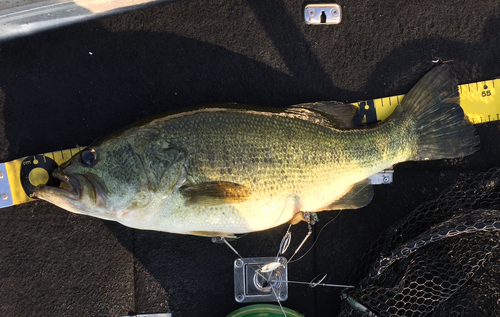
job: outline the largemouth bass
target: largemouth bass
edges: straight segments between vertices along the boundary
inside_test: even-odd
[[[325,210],[358,208],[370,203],[374,192],[367,178],[397,163],[412,160],[431,160],[466,156],[476,151],[479,140],[474,127],[465,118],[459,103],[457,80],[448,65],[441,65],[434,68],[419,81],[387,120],[372,127],[360,128],[348,128],[354,112],[351,105],[328,103],[304,104],[277,111],[213,106],[155,118],[116,133],[81,151],[52,174],[68,185],[66,189],[39,185],[34,195],[72,212],[116,221],[133,228],[206,236],[226,236],[268,229],[296,219],[305,211],[316,212]]]

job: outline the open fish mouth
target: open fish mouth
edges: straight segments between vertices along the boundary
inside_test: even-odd
[[[41,185],[35,188],[34,192],[34,196],[40,199],[46,200],[64,208],[61,204],[65,201],[72,201],[73,203],[80,200],[81,196],[81,184],[77,177],[70,177],[57,168],[53,173],[54,177],[64,183],[67,186],[60,187],[56,187],[44,185]]]
[[[88,215],[104,219],[113,220],[113,215],[102,211],[105,199],[104,192],[98,192],[103,188],[98,184],[96,185],[92,182],[93,178],[85,175],[77,174],[65,174],[62,170],[58,169],[53,172],[53,176],[68,186],[57,187],[42,185],[35,187],[34,196],[51,203],[61,208],[74,213]]]
[[[77,177],[71,177],[71,178],[59,169],[56,169],[53,173],[54,177],[62,182],[68,186],[64,187],[58,188],[65,191],[73,195],[75,199],[79,199],[81,195],[82,189],[81,184]]]
[[[64,173],[61,169],[56,169],[53,173],[54,177],[64,183],[67,186],[56,187],[41,185],[36,188],[35,187],[34,196],[40,199],[45,200],[71,212],[89,214],[93,208],[98,208],[105,207],[106,198],[105,191],[105,187],[98,182],[96,178],[91,175],[71,174]]]

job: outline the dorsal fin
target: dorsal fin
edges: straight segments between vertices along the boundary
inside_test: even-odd
[[[343,129],[352,128],[351,122],[358,108],[358,107],[352,104],[342,103],[331,101],[321,101],[323,102],[306,103],[295,105],[285,110],[289,113],[303,114],[304,119],[324,125],[329,125],[334,128]]]

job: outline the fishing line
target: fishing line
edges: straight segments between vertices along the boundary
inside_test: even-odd
[[[292,281],[278,280],[268,280],[271,282],[279,282],[295,284],[308,285],[312,288],[314,288],[317,286],[335,287],[342,288],[354,288],[354,286],[350,285],[335,284],[319,283],[313,283],[313,282],[316,278],[309,282]],[[326,277],[326,274],[323,276]]]
[[[271,275],[268,278],[260,273],[263,272],[263,268],[270,267],[275,263],[271,262],[263,266],[262,268],[258,269],[254,269],[254,268],[250,266],[249,268],[253,270],[255,274],[259,276],[268,283],[271,287],[272,292],[276,299],[284,316],[287,317],[286,313],[276,292],[275,287],[272,282],[270,283],[271,279],[270,281]],[[239,258],[243,258],[239,253],[224,237],[220,237],[220,240],[224,242]],[[280,251],[282,250],[286,251],[287,246],[283,244],[283,240],[280,246]],[[279,251],[278,254],[276,258],[276,261],[278,260],[278,257],[280,253]],[[276,269],[272,269],[268,272],[272,272]],[[275,262],[276,263],[280,264],[279,262]],[[291,228],[289,227],[288,231]]]
[[[273,285],[271,283],[271,288],[276,299],[282,311],[284,316],[287,317],[286,312],[285,312],[283,307],[279,299],[278,295],[277,295]]]
[[[307,250],[305,254],[298,259],[294,261],[292,261],[293,258],[299,251],[305,243],[312,233],[311,218],[311,213],[308,212],[304,213],[305,217],[305,221],[307,222],[308,226],[308,232],[305,237],[300,244],[288,261],[288,263],[292,263],[301,259],[313,248],[318,240],[320,235],[324,228],[334,220],[337,218],[340,213],[341,210],[339,210],[339,213],[322,227],[312,246]],[[355,196],[368,186],[370,186],[371,185],[366,185],[361,188],[346,201],[346,203],[348,202]],[[286,235],[285,236],[283,239],[285,239]],[[283,241],[282,239],[282,243],[283,245]],[[281,250],[281,246],[280,244],[280,248]],[[288,230],[287,233],[288,235]],[[291,232],[290,235],[291,237]]]
[[[239,258],[243,258],[237,251],[234,247],[232,247],[229,243],[224,237],[220,237],[221,241],[222,241],[236,254]]]
[[[314,285],[313,286],[311,282],[290,281],[278,280],[269,280],[269,282],[281,282],[285,283],[294,284],[308,285],[312,288],[319,286],[336,287],[341,288],[354,288],[354,286],[350,285],[335,284],[331,284],[321,283]]]
[[[289,281],[286,279],[280,279],[280,276],[275,273],[282,264],[278,261],[279,256],[285,253],[290,245],[291,241],[291,230],[292,224],[289,224],[285,234],[282,239],[279,246],[278,252],[275,258],[275,262],[270,262],[259,268],[248,266],[255,274],[253,283],[257,285],[256,278],[260,277],[266,284],[270,286],[271,291],[283,314],[283,316],[288,317],[281,303],[280,297],[277,292],[277,288],[276,283],[297,284],[308,285],[312,288],[319,286],[346,288],[352,288],[355,286],[348,285],[334,284],[320,283],[326,278],[326,274],[315,277],[311,282]],[[299,258],[294,261],[291,261],[294,256],[299,252],[312,233],[311,217],[311,213],[305,213],[305,219],[308,225],[308,232],[295,251],[290,259],[286,264],[300,260],[313,249],[321,234],[324,228],[336,219],[340,215],[340,211],[320,229],[318,235],[310,248]],[[224,237],[220,237],[220,241],[223,241],[240,259],[244,259],[240,254]],[[267,277],[263,273],[269,273]]]
[[[326,278],[326,274],[315,277],[311,282],[289,281],[285,276],[285,279],[280,279],[280,273],[276,273],[282,264],[278,260],[280,255],[283,255],[289,247],[291,242],[291,230],[292,224],[290,223],[280,243],[275,261],[264,264],[260,267],[256,267],[248,266],[254,274],[253,283],[258,286],[256,279],[261,278],[264,283],[269,287],[284,316],[288,317],[281,303],[280,297],[277,294],[279,286],[275,283],[297,284],[308,285],[312,288],[319,286],[346,288],[353,288],[353,286],[347,285],[320,283]],[[313,249],[325,227],[335,220],[340,215],[340,210],[336,215],[321,228],[315,240],[310,248],[299,258],[292,262],[293,257],[300,251],[312,234],[311,213],[304,213],[304,219],[307,223],[308,227],[308,232],[292,255],[289,261],[286,261],[286,265],[301,259]],[[224,237],[219,237],[220,241],[223,241],[240,259],[244,259],[240,254]],[[247,279],[245,283],[249,283]],[[261,273],[266,273],[265,275]]]
[[[312,233],[311,218],[311,214],[309,213],[305,213],[305,219],[307,223],[308,227],[308,232],[302,241],[297,248],[294,253],[290,258],[288,262],[290,263],[290,259],[291,261],[293,258],[299,251],[311,235]]]
[[[230,245],[230,244],[224,237],[220,237],[220,240],[224,242],[239,258],[243,258],[237,251],[234,247]],[[249,268],[252,269],[256,275],[258,275],[263,278],[266,282],[269,282],[269,278],[264,276],[265,275],[260,274],[262,268],[257,270],[251,267]],[[273,263],[268,263],[267,266],[271,264]],[[273,287],[272,285],[271,283],[271,287]],[[272,269],[271,271],[273,271]]]
[[[325,227],[329,225],[331,223],[339,216],[341,211],[339,211],[336,216],[327,222],[320,230],[315,240],[312,245],[302,256],[297,259],[292,261],[288,261],[288,263],[292,263],[300,260],[311,251],[317,242],[321,234]],[[294,253],[290,259],[292,259],[295,254],[295,253]],[[296,252],[297,254],[298,250],[296,250]]]

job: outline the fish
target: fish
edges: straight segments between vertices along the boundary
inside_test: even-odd
[[[53,172],[53,176],[63,182],[66,186],[56,187],[41,185],[35,189],[34,195],[71,212],[114,221],[133,228],[212,237],[216,236],[231,237],[240,234],[265,230],[287,223],[301,221],[303,213],[361,208],[369,204],[373,196],[373,187],[367,178],[400,162],[455,158],[467,156],[478,150],[479,137],[459,105],[458,82],[450,66],[443,64],[432,68],[410,91],[388,119],[373,125],[353,127],[353,117],[358,108],[354,105],[332,102],[319,102],[297,105],[282,109],[258,108],[247,106],[212,105],[146,119],[100,140],[75,155]]]

